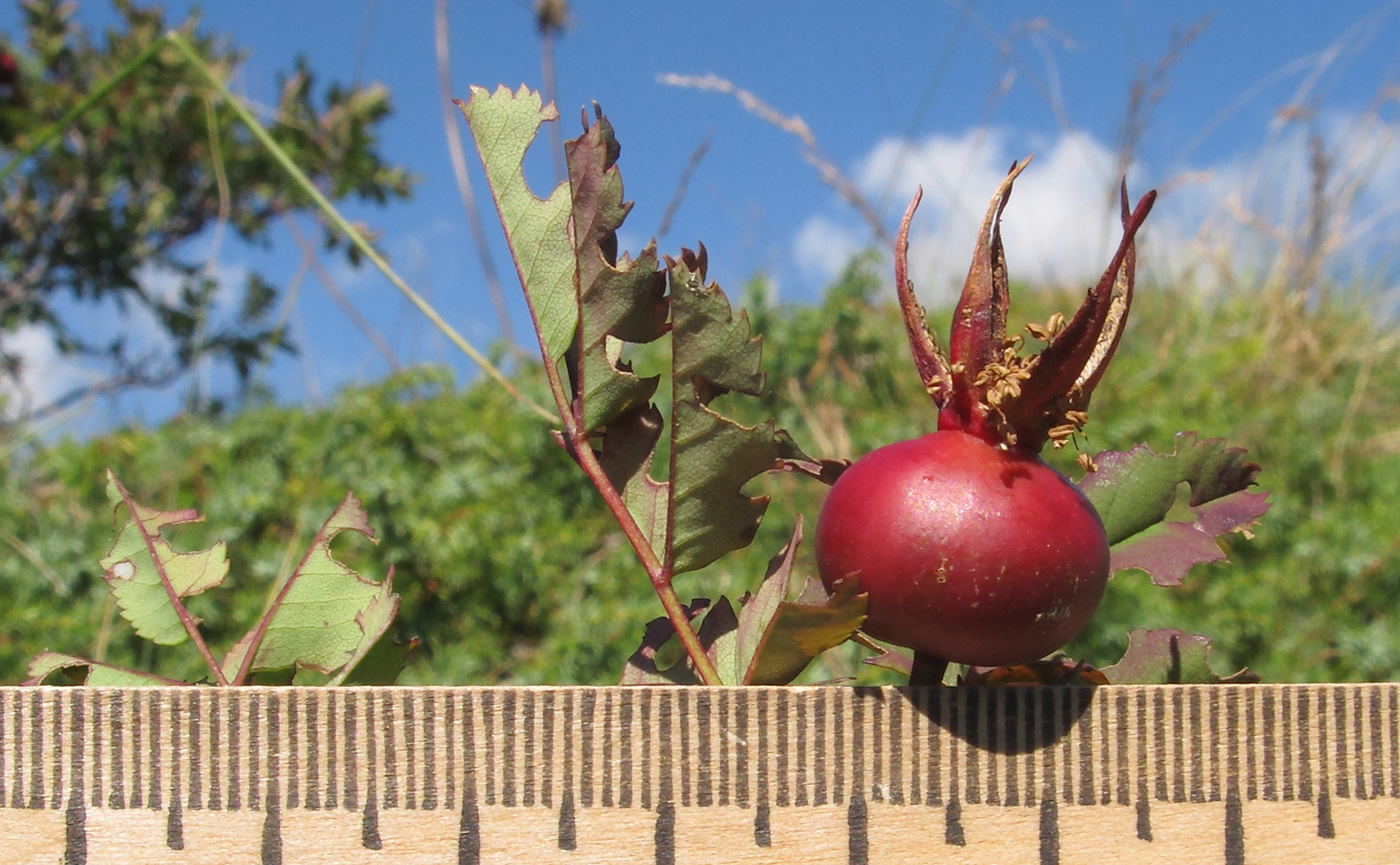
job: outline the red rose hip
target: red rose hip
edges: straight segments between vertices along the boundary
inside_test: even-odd
[[[850,466],[831,488],[814,533],[818,569],[827,588],[854,577],[869,600],[864,630],[872,636],[913,649],[927,659],[987,666],[1029,662],[1050,654],[1078,635],[1098,609],[1110,572],[1108,541],[1100,517],[1080,490],[1038,456],[1047,442],[1060,448],[1084,427],[1090,396],[1119,342],[1131,303],[1135,264],[1134,237],[1156,198],[1149,192],[1130,214],[1125,187],[1121,196],[1123,235],[1113,260],[1072,320],[1056,315],[1044,325],[1027,325],[1029,336],[1047,344],[1037,355],[1021,355],[1022,336],[1007,338],[1008,282],[998,220],[1024,162],[1013,166],[987,211],[966,285],[956,310],[946,358],[929,332],[906,275],[908,229],[920,196],[916,196],[905,215],[896,247],[896,284],[916,367],[938,410],[938,432],[876,449]],[[1082,455],[1079,462],[1092,471],[1092,462]]]
[[[990,665],[1020,663],[1045,656],[1069,641],[1085,626],[1099,605],[1109,574],[1109,547],[1100,518],[1078,489],[1038,457],[999,448],[966,433],[949,430],[882,447],[853,464],[833,486],[817,523],[815,542],[820,572],[828,587],[854,573],[870,599],[865,630],[874,637],[959,663]]]

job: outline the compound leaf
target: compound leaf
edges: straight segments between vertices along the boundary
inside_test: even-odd
[[[189,632],[180,615],[180,599],[198,594],[221,583],[229,571],[225,544],[221,541],[205,551],[176,553],[162,535],[164,527],[203,521],[203,517],[195,510],[159,511],[136,503],[110,470],[107,471],[107,492],[114,504],[118,521],[125,519],[110,550],[99,562],[120,611],[140,636],[162,645],[177,645],[189,639]],[[189,620],[196,624],[200,620],[186,613]]]
[[[1099,467],[1080,482],[1080,488],[1099,512],[1112,546],[1112,570],[1136,568],[1146,571],[1158,585],[1179,585],[1192,566],[1226,559],[1216,538],[1232,531],[1245,534],[1268,509],[1267,493],[1248,492],[1261,469],[1245,459],[1245,450],[1229,447],[1224,438],[1197,441],[1195,433],[1178,433],[1174,453],[1158,455],[1142,444],[1127,452],[1104,452],[1093,458]],[[1189,485],[1191,520],[1168,519],[1182,483]]]

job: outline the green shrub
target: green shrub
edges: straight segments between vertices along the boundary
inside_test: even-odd
[[[537,419],[488,382],[458,390],[444,372],[418,369],[379,384],[347,389],[325,410],[258,406],[222,422],[182,417],[154,430],[120,430],[85,443],[65,442],[8,458],[1,468],[0,602],[7,611],[0,656],[5,680],[21,679],[27,659],[44,648],[88,654],[177,676],[196,670],[199,660],[188,647],[155,650],[111,612],[96,561],[110,541],[111,515],[102,487],[102,468],[113,467],[139,500],[161,508],[198,507],[209,521],[171,532],[176,547],[190,549],[226,537],[234,564],[232,604],[190,603],[218,650],[255,616],[324,517],[350,488],[361,497],[383,543],[340,542],[336,554],[375,577],[392,565],[403,604],[397,635],[422,637],[427,649],[403,677],[405,684],[614,682],[648,619],[662,614],[644,573],[595,493]],[[1096,621],[1069,649],[1073,656],[1108,665],[1122,653],[1129,627],[1178,627],[1213,637],[1220,670],[1248,664],[1272,681],[1400,678],[1400,629],[1393,623],[1400,572],[1400,347],[1393,331],[1360,300],[1343,297],[1312,305],[1259,293],[1210,295],[1141,289],[1119,355],[1091,406],[1090,451],[1145,443],[1169,451],[1176,431],[1189,429],[1248,448],[1274,504],[1253,538],[1231,543],[1231,563],[1197,568],[1180,589],[1156,588],[1137,571],[1117,575]],[[869,257],[857,259],[817,305],[771,306],[762,280],[750,284],[746,304],[764,343],[769,392],[759,407],[720,403],[748,423],[771,413],[813,454],[852,457],[935,426],[935,412],[917,382],[886,277]],[[759,481],[774,500],[753,546],[677,583],[683,598],[756,588],[768,559],[785,541],[798,512],[813,522],[826,488],[789,474]],[[893,682],[892,675],[860,666],[850,650],[824,655],[802,681],[855,675],[862,682]],[[1050,311],[1078,306],[1074,296],[1017,288],[1013,322],[1044,320]],[[521,385],[540,395],[543,384],[526,373]],[[1054,457],[1073,476],[1073,452]],[[807,546],[798,572],[815,573]]]

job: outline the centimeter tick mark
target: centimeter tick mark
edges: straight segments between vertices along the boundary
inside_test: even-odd
[[[656,862],[674,862],[692,825],[688,807],[739,807],[752,817],[752,845],[771,849],[792,813],[812,805],[843,805],[850,863],[872,860],[870,820],[879,824],[890,807],[942,806],[946,845],[976,847],[987,841],[981,816],[988,806],[1021,811],[1038,824],[1039,863],[1059,865],[1062,842],[1059,806],[1132,805],[1137,840],[1153,843],[1152,810],[1158,802],[1215,808],[1224,830],[1215,848],[1226,865],[1244,865],[1248,803],[1258,800],[1307,802],[1316,809],[1316,838],[1335,839],[1353,824],[1336,825],[1334,803],[1397,797],[1398,685],[1040,692],[949,689],[911,694],[895,689],[702,691],[581,689],[541,691],[470,689],[447,693],[370,690],[336,693],[254,688],[242,693],[0,690],[0,810],[63,810],[63,865],[88,862],[94,826],[118,825],[86,818],[89,808],[161,811],[165,849],[186,851],[199,843],[187,833],[188,815],[199,810],[254,810],[262,820],[261,861],[281,865],[283,832],[299,825],[298,811],[336,809],[358,814],[362,847],[390,852],[382,821],[404,808],[445,808],[457,824],[458,863],[477,865],[483,855],[481,797],[486,805],[548,808],[557,819],[560,850],[590,849],[578,812],[640,806],[654,815]],[[684,734],[685,747],[667,745]]]

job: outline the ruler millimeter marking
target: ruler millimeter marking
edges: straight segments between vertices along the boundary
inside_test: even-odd
[[[146,861],[352,862],[427,861],[709,861],[898,862],[914,857],[981,862],[1004,855],[1044,863],[1173,857],[1174,862],[1266,862],[1278,850],[1298,861],[1343,861],[1387,849],[1400,859],[1400,684],[1055,688],[534,688],[160,689],[0,688],[0,841],[22,861],[131,862],[132,838],[145,838]]]

